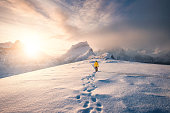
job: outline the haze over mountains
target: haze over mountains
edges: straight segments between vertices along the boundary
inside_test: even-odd
[[[26,54],[24,50],[24,45],[19,41],[17,41],[14,43],[9,42],[5,43],[1,43],[0,46],[0,74],[1,74],[0,78],[12,75],[35,70],[49,67],[63,64],[68,63],[79,61],[83,60],[88,59],[89,56],[94,55],[95,55],[92,49],[88,44],[87,42],[81,42],[77,44],[72,46],[65,54],[60,57],[55,56],[51,56],[46,54],[40,51],[36,57],[37,58],[31,58],[28,56]]]
[[[130,49],[116,48],[112,48],[114,49],[105,50],[101,50],[96,53],[99,55],[107,52],[108,53],[112,55],[113,55],[114,59],[120,60],[131,61],[146,63],[162,64],[166,64],[169,65],[170,63],[170,51],[166,51],[165,49],[165,51],[149,50],[145,50],[141,49],[141,50]]]
[[[53,56],[48,55],[42,52],[38,54],[37,58],[29,58],[26,54],[24,50],[24,46],[20,41],[16,41],[15,43],[8,42],[4,43],[0,43],[0,72],[1,76],[0,77],[4,77],[9,76],[15,74],[31,71],[35,70],[49,67],[63,64],[75,62],[93,58],[102,58],[119,60],[134,61],[148,63],[169,64],[170,64],[170,53],[169,51],[157,52],[148,52],[144,50],[139,50],[141,51],[126,49],[118,48],[114,48],[109,50],[105,50],[105,49],[94,52],[93,51],[93,50],[89,45],[87,41],[85,42],[81,42],[72,46],[66,53],[59,57]]]

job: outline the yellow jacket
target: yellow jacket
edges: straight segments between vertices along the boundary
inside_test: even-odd
[[[99,67],[99,66],[98,62],[95,62],[94,65],[94,67]]]

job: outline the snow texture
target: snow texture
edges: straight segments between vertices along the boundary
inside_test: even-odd
[[[107,60],[97,59],[99,62],[99,71],[95,73],[93,67],[91,66],[96,59],[91,60],[87,60],[58,66],[40,70],[17,75],[4,78],[0,79],[0,113],[17,112],[39,112],[72,113],[170,113],[170,66],[166,65],[147,64],[141,63],[123,61],[113,60]]]

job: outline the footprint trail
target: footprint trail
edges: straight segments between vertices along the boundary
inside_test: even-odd
[[[77,113],[101,113],[102,111],[102,107],[103,107],[102,105],[97,99],[95,95],[93,95],[92,91],[93,91],[98,87],[95,84],[95,76],[96,72],[93,72],[91,75],[83,77],[81,80],[82,80],[83,89],[79,92],[83,92],[75,97],[77,98],[75,99],[80,100],[82,99],[83,101],[82,100],[83,104],[82,109],[79,109]]]

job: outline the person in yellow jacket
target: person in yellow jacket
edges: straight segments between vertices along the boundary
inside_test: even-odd
[[[96,60],[94,64],[95,72],[99,71],[98,70],[99,65],[97,61]]]

